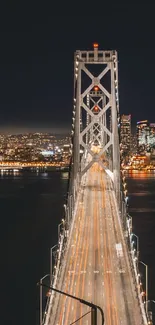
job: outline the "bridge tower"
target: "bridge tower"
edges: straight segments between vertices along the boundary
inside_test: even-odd
[[[90,167],[96,162],[105,170],[111,179],[118,199],[119,199],[120,187],[120,154],[118,130],[119,112],[118,85],[118,67],[117,52],[113,51],[99,50],[98,44],[94,44],[93,50],[89,51],[76,51],[74,58],[74,96],[73,119],[72,127],[73,145],[72,175],[73,179],[74,196],[75,198],[78,191],[81,178]],[[92,149],[96,146],[100,149],[96,152]]]

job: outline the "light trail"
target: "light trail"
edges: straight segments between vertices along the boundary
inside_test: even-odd
[[[109,276],[109,272],[106,272],[110,269],[109,267],[107,249],[108,246],[107,246],[106,231],[106,225],[105,220],[106,220],[103,216],[103,228],[105,229],[104,236],[104,249],[103,253],[104,259],[104,280],[106,292],[106,296],[105,300],[106,304],[104,307],[105,307],[105,319],[106,323],[110,325],[112,324],[111,319],[110,309],[109,307],[111,303],[110,300],[110,294],[111,280]],[[102,192],[102,205],[105,210],[105,197]],[[103,191],[104,189],[105,191],[102,179],[102,176],[101,178],[101,186],[103,187]]]
[[[71,257],[69,261],[69,265],[67,269],[66,283],[64,291],[65,291],[66,293],[69,288],[69,284],[72,279],[72,273],[69,273],[70,266],[73,266],[74,271],[75,270],[76,264],[77,254],[78,244],[80,240],[80,232],[76,233],[75,231],[74,233],[74,237],[73,242],[75,242],[75,246],[76,246],[74,263],[72,261],[72,252],[71,253]],[[62,320],[65,306],[66,300],[64,296],[60,298],[62,298],[62,301],[63,307],[62,307],[59,319],[58,324],[62,324]],[[81,224],[82,220],[80,217],[82,211],[82,207],[80,205],[80,207],[76,221],[77,225],[79,229],[81,228]],[[72,246],[72,251],[75,251],[74,250],[74,246]],[[77,241],[77,246],[76,244]]]
[[[136,325],[141,323],[141,316],[135,294],[132,289],[135,286],[130,284],[133,281],[131,271],[128,267],[127,255],[125,243],[121,233],[121,227],[117,216],[118,212],[113,200],[113,191],[109,180],[104,171],[96,163],[87,171],[86,183],[81,194],[79,206],[73,227],[73,231],[70,246],[66,257],[67,261],[67,265],[64,271],[64,276],[60,282],[64,291],[90,301],[98,305],[104,310],[105,318],[105,323],[109,325]],[[88,311],[88,307],[81,305],[69,298],[61,297],[57,297],[54,304],[53,309],[57,311],[56,316],[52,316],[49,325],[67,325],[73,322]],[[123,260],[117,257],[116,244],[122,244]],[[90,314],[83,319],[79,319],[79,325],[85,324],[90,325]],[[120,268],[125,269],[125,273],[120,273]],[[100,314],[97,321],[100,323]]]

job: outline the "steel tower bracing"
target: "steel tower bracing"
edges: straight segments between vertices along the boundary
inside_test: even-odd
[[[73,121],[72,127],[73,143],[73,166],[74,190],[77,191],[81,176],[92,166],[94,162],[98,162],[106,171],[112,179],[116,193],[119,193],[120,183],[120,161],[119,156],[120,152],[119,148],[118,125],[119,108],[118,91],[118,70],[117,51],[111,51],[99,50],[96,43],[93,51],[76,51],[74,59],[74,98]],[[99,146],[100,150],[99,152],[95,152],[92,150],[92,146]],[[96,75],[97,68],[102,70]]]

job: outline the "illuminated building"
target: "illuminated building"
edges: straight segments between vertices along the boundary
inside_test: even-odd
[[[65,154],[69,154],[70,152],[70,144],[65,144],[63,147],[63,153]]]
[[[147,143],[147,138],[149,134],[149,124],[148,120],[145,120],[137,122],[137,145],[138,149],[141,149],[144,148],[144,150]]]
[[[40,152],[42,153],[41,154],[45,157],[53,156],[54,152],[49,150],[50,151],[45,150]]]
[[[149,139],[148,140],[150,149],[155,149],[155,123],[150,123],[149,128],[150,130],[149,135]]]
[[[35,161],[39,160],[48,161],[52,161],[60,159],[62,155],[63,151],[63,146],[66,145],[66,151],[70,146],[70,137],[66,136],[62,138],[62,135],[54,136],[50,133],[25,133],[27,134],[5,135],[0,135],[0,154],[3,158],[3,160],[10,161]]]
[[[121,115],[120,122],[120,139],[121,151],[126,154],[128,154],[130,152],[131,146],[131,115]]]
[[[152,151],[155,147],[155,123],[149,123],[148,120],[144,120],[144,121],[137,122],[137,146],[138,152],[142,152],[146,151],[148,152]]]

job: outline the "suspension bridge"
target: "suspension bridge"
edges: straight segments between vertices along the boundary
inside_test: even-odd
[[[120,168],[119,118],[118,69],[118,61],[117,52],[112,50],[100,50],[98,44],[94,44],[93,50],[87,51],[76,51],[74,57],[74,91],[72,125],[72,156],[69,175],[68,197],[65,207],[65,217],[60,226],[59,239],[56,252],[55,265],[51,269],[51,286],[54,288],[85,300],[98,306],[104,311],[104,324],[109,325],[148,325],[148,319],[141,291],[137,263],[137,253],[132,248],[131,238],[132,232],[132,224],[126,208],[126,192],[122,187],[124,175]],[[93,319],[90,307],[72,298],[51,290],[41,324],[52,325],[67,325],[76,323],[88,325],[103,324],[100,313]]]

